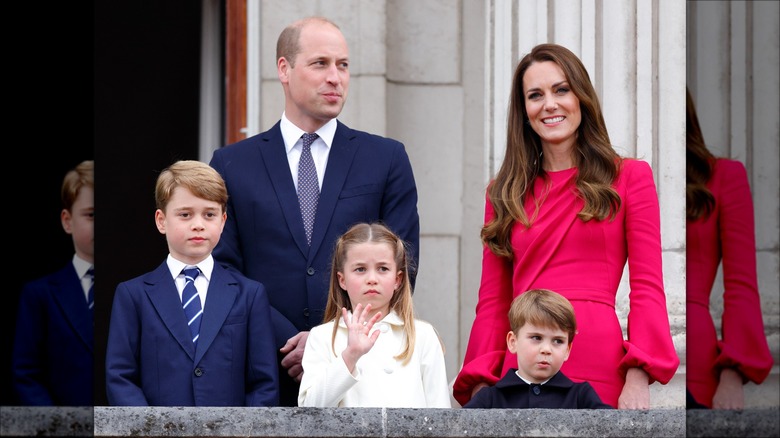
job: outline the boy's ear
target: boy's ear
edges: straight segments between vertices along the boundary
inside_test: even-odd
[[[564,361],[568,360],[568,359],[570,355],[573,342],[569,342],[567,348],[567,350],[563,359]]]
[[[72,217],[71,213],[67,209],[63,209],[61,212],[61,223],[64,230],[67,234],[72,234]]]
[[[510,330],[507,334],[506,337],[506,341],[508,350],[513,354],[516,354],[517,352],[516,346],[517,338],[514,332]]]
[[[162,234],[166,234],[165,219],[165,214],[161,209],[157,209],[155,213],[155,223],[159,232]]]

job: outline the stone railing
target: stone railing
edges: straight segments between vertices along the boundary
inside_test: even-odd
[[[778,436],[780,432],[780,410],[776,408],[749,409],[742,411],[722,411],[670,409],[635,411],[622,410],[474,409],[394,409],[372,408],[313,408],[105,407],[85,408],[43,408],[2,406],[2,436],[78,436],[93,435],[99,437],[317,437],[513,437],[551,436],[600,437],[621,436],[643,437],[658,436],[673,437],[694,436]]]

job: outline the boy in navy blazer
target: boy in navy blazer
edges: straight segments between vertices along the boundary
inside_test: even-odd
[[[462,408],[548,408],[571,409],[612,409],[610,405],[603,403],[589,382],[574,383],[559,370],[568,358],[576,331],[576,321],[573,306],[564,296],[546,289],[535,289],[524,292],[514,299],[509,312],[511,330],[507,334],[507,346],[509,351],[517,355],[518,368],[509,370],[496,384],[479,390]]]
[[[328,292],[331,256],[336,240],[355,223],[381,221],[410,245],[412,266],[410,279],[414,287],[419,250],[419,222],[416,185],[409,158],[402,142],[352,129],[336,119],[347,99],[350,75],[348,45],[337,25],[323,17],[308,17],[288,25],[278,37],[276,56],[277,73],[284,92],[285,106],[279,122],[266,131],[215,151],[210,163],[225,179],[230,194],[227,223],[220,243],[214,251],[215,257],[266,286],[271,304],[279,358],[281,401],[282,406],[297,406],[299,385],[303,372],[301,361],[309,330],[322,323]],[[305,225],[298,193],[300,176],[314,174],[319,189],[312,225],[310,212]],[[305,160],[303,134],[316,134]],[[299,164],[313,162],[314,171],[299,173]]]
[[[226,219],[227,192],[223,179],[214,169],[202,162],[185,160],[176,162],[161,173],[157,181],[155,222],[160,233],[165,235],[170,253],[165,261],[153,271],[118,285],[114,298],[109,330],[106,362],[107,396],[110,405],[139,406],[276,406],[279,398],[276,352],[268,299],[263,285],[224,268],[210,254],[220,238]],[[194,282],[193,299],[182,302],[185,283]],[[185,317],[185,306],[194,305],[198,311]],[[183,273],[184,268],[198,269],[186,279]]]
[[[52,406],[93,406],[93,317],[89,299],[89,292],[93,278],[90,272],[94,265],[94,164],[92,160],[82,162],[65,175],[61,189],[63,208],[60,214],[61,223],[65,232],[71,235],[75,252],[72,261],[59,271],[26,284],[20,296],[12,359],[12,386],[19,405]]]

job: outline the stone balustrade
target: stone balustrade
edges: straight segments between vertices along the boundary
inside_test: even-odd
[[[748,436],[755,437],[780,435],[780,411],[777,407],[728,411],[657,409],[637,411],[619,410],[482,409],[420,409],[340,408],[142,407],[103,407],[87,408],[2,406],[2,436],[79,436],[92,435],[100,437],[332,437],[516,437],[553,436],[588,437],[617,437]]]

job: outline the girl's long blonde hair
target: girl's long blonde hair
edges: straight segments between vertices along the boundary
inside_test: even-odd
[[[328,298],[322,322],[334,321],[332,337],[332,349],[335,357],[335,340],[338,327],[338,319],[342,317],[341,308],[354,311],[347,291],[341,288],[338,277],[338,273],[344,273],[344,265],[346,261],[348,252],[354,245],[368,242],[375,243],[385,243],[393,249],[396,266],[401,273],[401,282],[398,289],[394,293],[388,307],[397,313],[404,323],[405,349],[394,358],[403,360],[403,364],[407,364],[411,358],[415,344],[415,330],[412,291],[409,279],[410,264],[409,250],[407,245],[402,239],[381,223],[359,223],[353,226],[336,241],[333,257]]]

